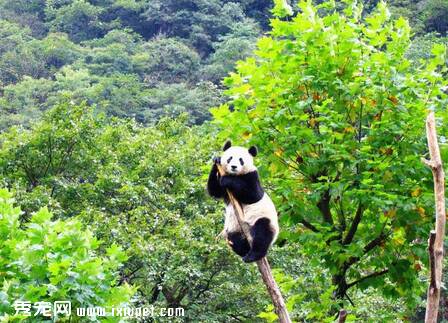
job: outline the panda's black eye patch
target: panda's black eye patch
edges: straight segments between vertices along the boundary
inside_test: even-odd
[[[228,158],[227,163],[231,163],[229,162],[231,161],[233,157],[229,157],[231,158]]]
[[[239,159],[241,166],[245,165],[244,164],[244,162],[242,158]]]

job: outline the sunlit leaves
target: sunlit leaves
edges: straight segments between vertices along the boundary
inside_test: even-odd
[[[305,252],[321,260],[336,278],[340,272],[348,283],[367,273],[398,266],[403,279],[397,280],[383,289],[384,294],[406,296],[411,306],[417,292],[422,291],[412,266],[402,265],[414,249],[424,250],[424,242],[415,238],[427,235],[430,221],[424,214],[432,212],[430,194],[423,193],[431,191],[431,175],[419,159],[426,153],[424,121],[428,107],[432,107],[441,115],[445,114],[446,94],[438,90],[447,86],[443,77],[446,49],[440,45],[433,49],[433,59],[420,65],[407,60],[404,55],[410,44],[410,27],[403,18],[393,21],[385,3],[381,2],[371,15],[361,20],[361,6],[355,1],[347,1],[343,11],[331,10],[333,3],[325,2],[328,11],[318,9],[309,1],[300,1],[298,14],[287,21],[273,19],[271,36],[260,39],[254,57],[238,64],[237,72],[230,75],[225,82],[228,87],[229,103],[213,110],[215,122],[222,129],[221,138],[229,137],[259,146],[263,160],[260,169],[261,173],[271,175],[274,192],[281,214],[292,227],[288,239],[300,241]],[[303,227],[314,227],[313,231],[304,232],[294,224],[300,219],[307,220]],[[362,210],[359,224],[354,224],[357,210],[360,206]],[[345,241],[353,224],[354,236]],[[328,208],[322,207],[325,203],[328,195]]]
[[[282,18],[283,17],[290,16],[293,14],[293,10],[291,6],[289,4],[287,0],[274,0],[274,7],[272,10],[272,12],[274,16]]]
[[[10,193],[4,189],[0,189],[0,240],[2,247],[0,254],[0,286],[4,297],[0,303],[0,319],[14,318],[15,311],[13,305],[15,300],[25,300],[33,302],[70,300],[73,307],[80,306],[118,306],[129,302],[135,290],[126,284],[118,286],[118,271],[126,258],[121,248],[113,245],[108,249],[107,256],[101,257],[98,250],[99,244],[90,230],[86,230],[78,219],[65,220],[52,220],[53,215],[46,208],[42,208],[32,216],[29,223],[20,225],[18,218],[21,209],[13,207],[13,200]]]

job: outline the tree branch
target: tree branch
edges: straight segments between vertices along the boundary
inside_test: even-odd
[[[51,133],[48,137],[48,157],[49,159],[46,167],[42,177],[45,177],[48,173],[49,170],[52,165],[52,157],[53,153],[52,146]]]
[[[304,226],[310,230],[317,233],[318,232],[320,231],[313,225],[313,224],[302,218],[302,219],[298,221]]]
[[[150,304],[154,303],[156,302],[161,291],[161,287],[160,289],[159,286],[162,282],[165,275],[165,272],[162,272],[160,276],[157,278],[156,283],[152,290],[152,294],[150,300]]]
[[[310,230],[314,232],[319,232],[319,230],[311,223],[305,219],[304,218],[300,218],[302,219],[299,219],[299,223],[300,223],[305,227]],[[292,207],[290,207],[285,211],[294,211]],[[279,217],[281,217],[281,214],[279,214]]]
[[[62,156],[61,155],[61,159],[59,162],[58,166],[56,167],[55,174],[59,174],[61,173],[66,159],[68,159],[71,155],[77,142],[76,140],[69,144],[69,145]]]
[[[385,236],[383,232],[381,232],[381,234],[376,238],[367,244],[364,248],[363,254],[360,256],[352,257],[347,260],[345,264],[346,264],[347,268],[349,267],[361,259],[361,257],[365,255],[370,251],[383,242],[385,238]]]
[[[328,188],[321,197],[320,201],[317,204],[317,206],[321,212],[323,217],[324,221],[332,225],[333,225],[333,219],[330,208],[330,199],[331,201],[330,192]]]
[[[201,288],[197,294],[196,293],[195,299],[199,299],[199,297],[207,291],[210,290],[210,286],[214,278],[221,270],[221,268],[216,269],[218,270],[213,271],[209,278],[206,282],[205,286]]]
[[[38,184],[39,183],[36,177],[29,167],[25,164],[23,164],[23,169],[25,173],[27,178],[28,178],[29,183],[33,189],[34,188],[35,188]]]
[[[343,200],[340,195],[336,199],[336,201],[339,206],[338,218],[339,220],[341,236],[342,235],[344,231],[345,232],[347,224],[344,210],[343,205]]]
[[[363,214],[363,207],[361,203],[359,203],[355,216],[348,232],[342,244],[345,245],[347,245],[351,243],[352,242]]]
[[[135,269],[131,270],[131,272],[127,274],[126,275],[123,271],[121,274],[121,277],[119,281],[119,285],[120,285],[125,282],[129,282],[128,283],[132,280],[135,275],[143,266],[139,266],[139,264]]]
[[[377,277],[385,274],[389,272],[389,269],[384,269],[384,270],[372,273],[361,278],[348,284],[347,287],[348,288],[350,288],[356,285],[361,282],[371,278]]]

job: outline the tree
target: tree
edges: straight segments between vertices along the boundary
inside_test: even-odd
[[[220,0],[208,1],[126,1],[42,0],[22,1],[0,0],[0,85],[7,86],[6,95],[0,92],[2,129],[15,124],[28,125],[29,120],[41,117],[41,111],[69,96],[78,103],[84,100],[110,115],[122,117],[132,117],[141,122],[151,122],[163,115],[177,115],[184,110],[191,114],[191,123],[200,123],[209,118],[208,107],[219,103],[221,92],[219,85],[221,78],[234,67],[235,61],[245,58],[251,52],[255,39],[260,32],[259,23],[247,17],[266,17],[269,5],[265,0],[254,5],[252,0],[229,2]],[[42,93],[37,93],[38,83],[42,82]],[[29,101],[29,106],[17,106]],[[31,89],[24,89],[25,85],[31,85]]]
[[[263,31],[269,30],[269,23],[271,16],[271,10],[273,6],[273,1],[269,0],[242,0],[238,2],[242,5],[247,16],[258,22]]]
[[[43,37],[46,33],[48,31],[44,23],[44,18],[45,0],[2,0],[0,3],[0,18],[19,25],[24,29],[30,30],[34,37]]]
[[[188,119],[190,124],[200,124],[207,120],[209,120],[211,116],[208,109],[221,103],[221,94],[218,88],[212,82],[199,82],[195,87],[191,87],[184,83],[174,84],[160,84],[156,87],[148,91],[147,106],[141,111],[142,121],[146,123],[154,123],[163,116],[175,117],[188,112]]]
[[[447,35],[448,29],[448,3],[443,0],[432,0],[427,3],[424,9],[424,17],[425,15],[424,23],[427,31],[434,31],[439,33],[443,35]]]
[[[189,0],[177,1],[170,0],[166,1],[157,0],[149,2],[142,15],[151,29],[151,35],[153,36],[161,34],[170,37],[178,37],[186,39],[193,45],[202,56],[208,56],[212,50],[212,43],[217,40],[218,36],[227,33],[235,22],[242,21],[244,14],[238,3],[218,0],[208,1]]]
[[[45,60],[47,68],[52,69],[55,71],[66,65],[74,63],[78,59],[82,56],[81,48],[69,40],[66,34],[62,33],[50,33],[40,42]]]
[[[208,65],[205,65],[202,69],[201,77],[217,84],[230,72],[234,69],[237,61],[244,59],[251,54],[255,46],[256,39],[260,35],[260,31],[255,23],[248,19],[241,23],[236,23],[230,32],[224,36],[220,37],[219,42],[214,43],[214,52],[209,57],[207,61]]]
[[[431,51],[432,47],[436,44],[442,43],[443,44],[448,45],[448,38],[438,37],[437,33],[429,33],[422,36],[414,38],[411,45],[408,50],[406,55],[409,59],[413,61],[426,60],[430,59],[433,55]]]
[[[40,121],[31,123],[27,129],[12,127],[0,135],[0,177],[2,185],[12,189],[23,212],[20,217],[26,225],[36,210],[46,205],[52,210],[54,219],[78,219],[107,245],[117,244],[125,250],[128,257],[120,271],[119,280],[139,287],[134,298],[139,305],[165,306],[179,304],[184,307],[187,320],[214,321],[245,320],[258,321],[257,314],[266,319],[272,319],[268,305],[269,299],[254,267],[249,267],[227,249],[225,242],[215,240],[223,225],[222,205],[206,196],[204,187],[212,153],[219,149],[214,127],[207,125],[191,128],[186,125],[186,115],[176,120],[165,119],[146,129],[130,120],[108,119],[93,112],[93,107],[65,102],[46,111]],[[268,259],[281,275],[276,277],[291,302],[299,304],[292,313],[299,318],[319,312],[320,304],[331,295],[330,272],[315,263],[311,268],[308,256],[298,252],[300,246],[291,240],[284,246],[273,246]],[[402,303],[383,300],[371,291],[356,294],[364,297],[363,307],[357,309],[360,318],[368,318],[373,309],[381,303],[382,311],[376,311],[377,317],[389,318],[401,309]],[[104,254],[101,247],[97,252]]]
[[[0,55],[4,54],[4,53],[12,50],[23,43],[30,40],[31,38],[29,29],[22,28],[20,25],[4,20],[0,20],[0,40],[1,38],[0,47]]]
[[[174,120],[164,118],[152,128],[144,128],[130,120],[108,119],[94,114],[92,107],[64,102],[46,112],[42,120],[31,125],[29,129],[13,127],[1,135],[0,164],[1,185],[14,189],[17,200],[24,212],[19,217],[25,224],[33,220],[32,214],[44,205],[49,205],[55,219],[78,219],[106,244],[122,246],[128,257],[120,271],[119,282],[139,286],[135,297],[138,304],[144,305],[184,307],[187,320],[211,321],[252,318],[262,311],[269,298],[262,293],[253,296],[253,288],[264,290],[254,269],[248,269],[238,258],[230,253],[224,241],[218,242],[214,239],[222,229],[223,222],[222,207],[205,194],[206,175],[204,169],[210,167],[211,149],[217,149],[211,129],[187,127],[185,114]]]
[[[90,230],[86,230],[78,219],[62,220],[51,221],[53,214],[44,208],[33,214],[29,222],[25,224],[21,223],[20,218],[21,211],[19,207],[14,207],[14,201],[11,193],[4,189],[0,189],[0,240],[2,247],[0,251],[0,283],[2,302],[0,302],[0,319],[8,321],[13,321],[27,318],[14,313],[14,302],[20,300],[32,302],[50,302],[66,300],[71,300],[72,308],[85,307],[130,305],[130,301],[135,290],[126,284],[119,284],[119,270],[126,257],[121,248],[116,245],[112,245],[106,249],[106,256],[101,256],[98,251],[100,243]]]
[[[43,111],[48,108],[48,103],[47,101],[53,90],[53,82],[46,79],[35,79],[25,76],[21,82],[4,87],[3,91],[3,95],[0,99],[1,120],[0,125],[0,129],[6,129],[13,125],[19,125],[28,126],[31,121],[40,118]]]
[[[84,0],[69,1],[69,4],[59,5],[50,0],[45,11],[50,30],[63,32],[67,33],[74,42],[78,42],[94,38],[100,37],[104,35],[105,24],[100,21],[99,17],[102,11],[102,8],[95,6]]]
[[[152,40],[141,45],[137,54],[133,56],[133,61],[139,74],[144,81],[152,86],[159,83],[171,83],[184,82],[189,80],[194,81],[200,62],[200,58],[196,51],[186,45],[182,42],[171,38],[166,38],[160,37]]]
[[[42,45],[39,41],[34,40],[15,46],[10,50],[4,53],[0,57],[0,82],[7,84],[16,83],[22,80],[23,76],[29,76],[36,78],[46,77],[48,74],[44,54],[42,50]]]
[[[335,10],[331,1],[315,6],[309,1],[301,1],[299,14],[286,20],[273,19],[271,36],[260,39],[257,45],[256,56],[238,64],[237,71],[225,80],[231,99],[228,104],[212,110],[217,125],[222,129],[220,138],[241,138],[260,147],[264,155],[262,173],[270,175],[283,222],[292,228],[283,234],[288,241],[299,241],[308,256],[315,259],[311,263],[322,261],[331,274],[332,289],[336,304],[343,304],[357,288],[375,287],[388,296],[405,297],[410,308],[425,290],[418,280],[417,270],[426,260],[426,239],[432,210],[430,195],[425,193],[430,185],[430,174],[419,159],[426,153],[423,123],[427,107],[440,109],[446,101],[446,94],[441,91],[446,84],[443,75],[446,49],[441,45],[433,47],[433,60],[423,66],[413,64],[404,57],[409,44],[410,28],[404,18],[392,21],[384,3],[380,2],[373,14],[361,20],[362,8],[354,4],[347,4],[344,10]],[[326,308],[313,314],[314,319],[323,319],[328,313]]]

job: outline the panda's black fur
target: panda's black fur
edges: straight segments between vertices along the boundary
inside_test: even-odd
[[[232,147],[235,155],[230,152],[231,158],[221,161],[223,157],[214,159],[213,165],[208,178],[207,188],[210,195],[216,198],[223,198],[226,204],[226,222],[224,230],[224,234],[233,250],[237,254],[242,257],[245,262],[251,262],[259,260],[266,255],[270,246],[275,240],[278,233],[278,227],[277,216],[274,205],[268,196],[264,191],[259,179],[258,172],[253,164],[253,158],[257,153],[255,146],[248,149],[240,147]],[[250,221],[250,231],[252,238],[252,249],[240,229],[235,223],[233,207],[229,203],[226,190],[229,190],[242,206],[244,211],[245,220]],[[217,164],[225,165],[226,175],[221,177],[218,172]],[[223,151],[226,152],[232,146],[229,140],[224,146]],[[233,165],[229,165],[232,161],[233,156],[240,160],[238,161],[234,160]]]
[[[221,177],[219,181],[217,174],[218,170],[216,164],[214,164],[210,173],[208,183],[208,191],[210,195],[216,198],[227,198],[226,189],[229,189],[240,203],[251,204],[258,202],[263,197],[264,191],[259,180],[258,174],[257,170],[244,175],[236,176],[229,175]]]

